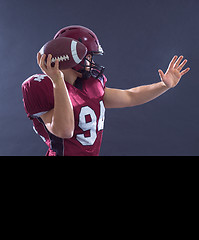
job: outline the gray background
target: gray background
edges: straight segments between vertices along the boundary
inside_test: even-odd
[[[70,25],[76,24],[85,26],[91,29],[96,33],[105,52],[105,56],[99,57],[95,60],[106,67],[105,73],[108,79],[107,86],[124,89],[152,83],[160,81],[157,70],[160,68],[165,71],[172,57],[176,54],[185,56],[189,61],[187,65],[191,67],[191,71],[184,77],[176,88],[171,90],[152,102],[133,108],[107,110],[103,140],[100,155],[119,155],[144,156],[159,155],[163,156],[174,155],[199,155],[199,115],[198,102],[199,96],[198,91],[199,87],[198,70],[199,56],[199,0],[102,0],[98,1],[88,0],[81,1],[55,0],[28,1],[24,0],[0,0],[0,52],[1,56],[0,87],[0,156],[31,156],[44,155],[47,148],[41,139],[32,131],[32,123],[26,116],[22,101],[21,83],[32,74],[42,73],[36,63],[36,54],[43,44],[53,38],[54,34],[61,28]]]

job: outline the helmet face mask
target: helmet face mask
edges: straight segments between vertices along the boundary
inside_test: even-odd
[[[84,73],[84,79],[87,75],[87,78],[91,76],[97,79],[102,76],[103,73],[105,69],[106,68],[102,66],[98,64],[97,64],[93,61],[93,57],[95,56],[91,55],[91,59],[88,59],[87,55],[84,59],[84,64],[81,63],[79,64],[83,67],[77,71],[83,73]]]
[[[87,47],[88,51],[87,55],[82,61],[82,62],[75,66],[73,69],[77,71],[82,73],[84,77],[88,78],[88,77],[92,76],[96,78],[99,78],[103,73],[105,69],[104,67],[97,64],[93,61],[93,56],[96,55],[102,55],[105,53],[104,52],[95,33],[93,32],[89,29],[85,27],[77,25],[72,25],[74,26],[69,26],[62,29],[58,31],[56,35],[55,34],[54,39],[61,37],[67,37],[72,38],[82,43]],[[88,53],[92,56],[91,60],[88,59]],[[87,60],[91,64],[87,65]]]

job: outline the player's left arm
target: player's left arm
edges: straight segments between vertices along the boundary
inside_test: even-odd
[[[162,70],[158,70],[161,81],[160,82],[148,85],[145,85],[133,88],[127,90],[123,90],[110,88],[106,88],[105,90],[104,99],[103,98],[104,102],[106,108],[117,108],[130,107],[143,104],[148,102],[158,97],[165,92],[170,89],[175,87],[179,82],[182,76],[187,73],[190,69],[191,68],[187,68],[184,70],[182,70],[184,66],[185,66],[187,62],[186,58],[182,63],[183,57],[184,56],[177,57],[179,56],[174,56],[170,63],[168,68],[165,74],[164,74]]]

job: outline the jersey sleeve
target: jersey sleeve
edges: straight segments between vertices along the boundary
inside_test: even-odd
[[[27,114],[27,116],[31,119],[35,117],[38,117],[44,113],[49,111],[54,108],[54,101],[53,88],[51,80],[45,75],[33,75],[25,81],[23,82],[22,87],[23,99],[25,110]]]

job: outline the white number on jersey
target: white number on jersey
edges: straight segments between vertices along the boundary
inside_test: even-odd
[[[104,126],[105,112],[105,108],[103,102],[104,101],[100,101],[100,115],[97,127],[97,118],[95,112],[89,107],[88,106],[82,107],[79,116],[79,127],[84,131],[90,131],[90,136],[86,138],[84,134],[78,134],[76,137],[79,142],[84,146],[93,145],[97,137],[97,131],[103,130]],[[86,116],[89,115],[90,115],[91,120],[90,122],[86,122]]]

